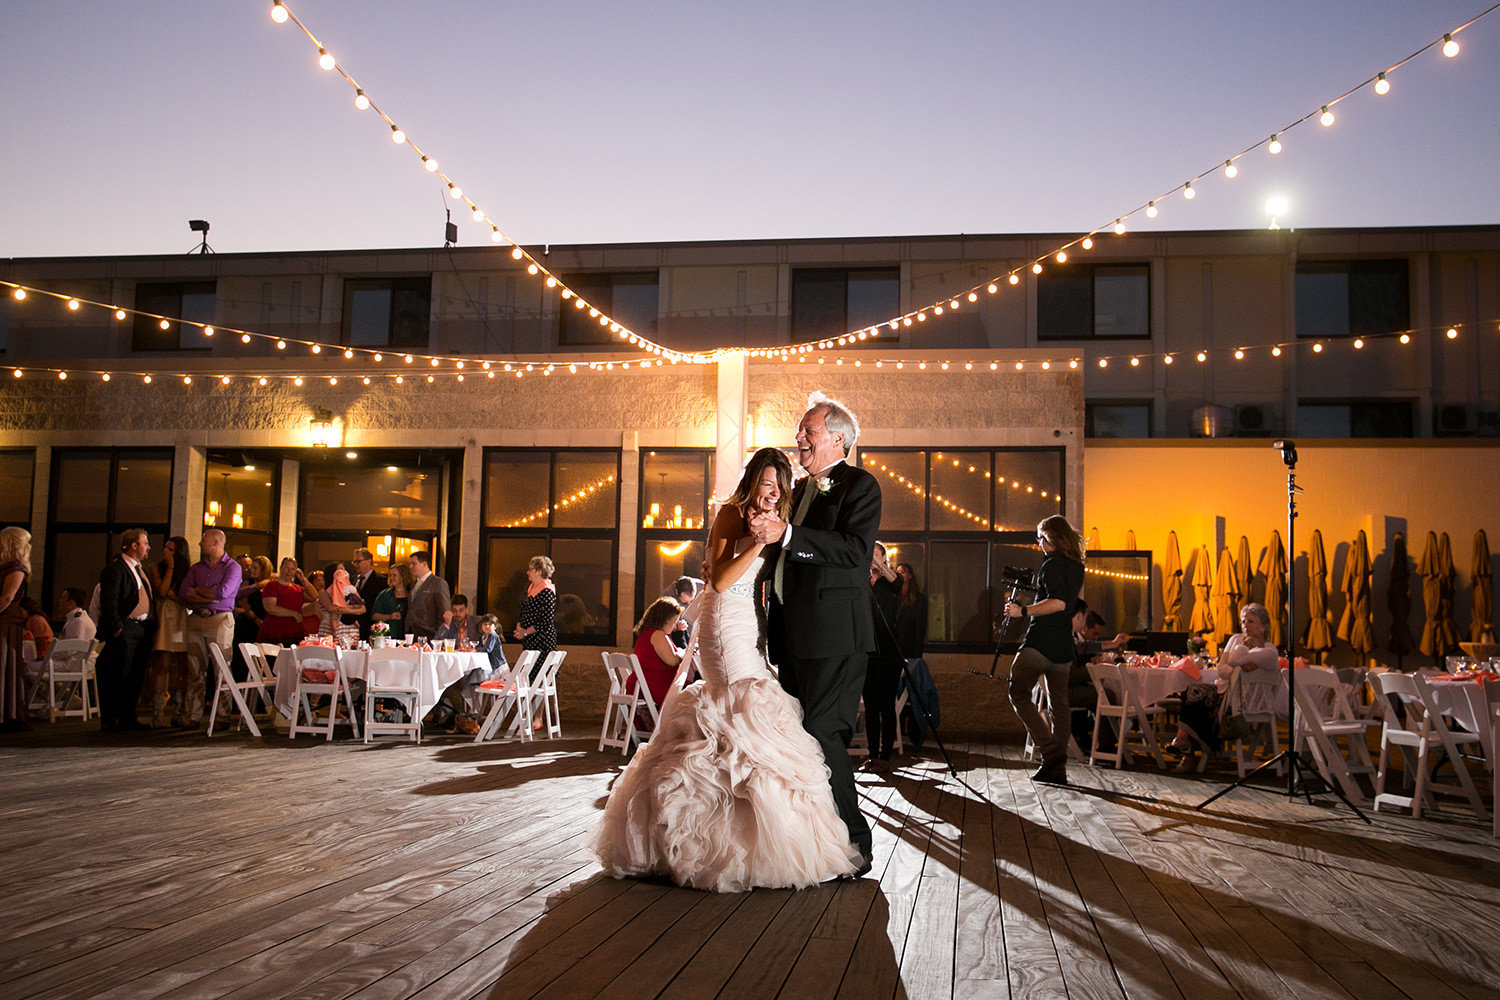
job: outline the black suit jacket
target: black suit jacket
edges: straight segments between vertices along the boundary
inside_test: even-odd
[[[359,616],[359,625],[362,637],[367,637],[372,623],[373,605],[376,597],[388,587],[387,577],[373,571],[367,581],[357,586],[356,589],[366,609],[364,613]]]
[[[770,593],[767,626],[768,651],[773,662],[783,665],[789,658],[806,659],[834,657],[875,650],[876,646],[869,577],[873,546],[881,518],[882,500],[879,483],[866,471],[841,462],[827,473],[832,487],[813,498],[801,524],[793,527],[783,575],[783,602]],[[761,580],[772,582],[782,546],[768,546]],[[812,477],[806,477],[794,492],[792,509],[795,513],[805,489],[817,489]]]
[[[122,557],[117,556],[106,565],[100,576],[100,616],[98,624],[98,634],[101,639],[113,638],[123,622],[131,617],[139,601],[139,589],[134,575]]]

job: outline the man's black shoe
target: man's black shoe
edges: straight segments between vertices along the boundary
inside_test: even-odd
[[[1066,768],[1066,759],[1062,758],[1049,763],[1045,763],[1032,774],[1032,781],[1058,785],[1067,785]]]
[[[873,858],[868,854],[861,854],[861,860],[859,865],[850,878],[857,879],[861,878],[872,870],[873,866]]]

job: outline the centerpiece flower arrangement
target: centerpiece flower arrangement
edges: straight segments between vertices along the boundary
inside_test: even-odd
[[[381,621],[372,624],[370,631],[371,644],[376,648],[381,648],[387,645],[391,632],[389,622]]]
[[[1207,648],[1207,640],[1201,635],[1193,635],[1188,638],[1186,644],[1189,656],[1202,656],[1205,652]]]

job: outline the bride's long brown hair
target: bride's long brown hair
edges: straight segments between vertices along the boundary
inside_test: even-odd
[[[767,447],[760,449],[751,457],[735,490],[724,502],[727,506],[734,506],[743,516],[748,516],[748,509],[763,473],[768,466],[774,470],[780,493],[776,509],[777,517],[784,522],[788,521],[791,512],[792,473],[790,459],[778,448]]]

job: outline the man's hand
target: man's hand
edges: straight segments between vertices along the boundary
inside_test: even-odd
[[[786,524],[774,514],[765,512],[757,512],[750,517],[750,530],[753,537],[758,541],[764,544],[770,544],[780,540],[785,532]]]

